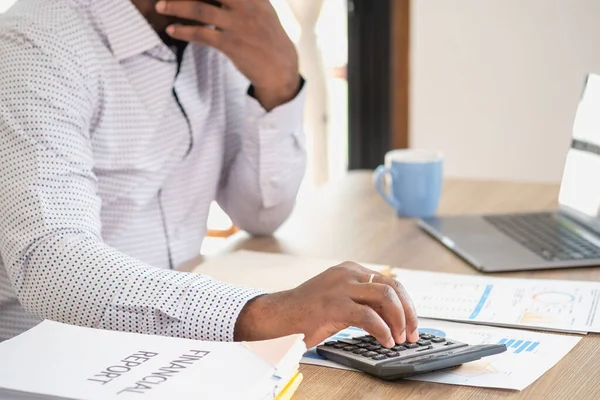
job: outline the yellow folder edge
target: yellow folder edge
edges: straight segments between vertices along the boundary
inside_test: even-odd
[[[293,396],[303,380],[303,376],[299,371],[289,382],[280,393],[276,396],[275,400],[290,400]]]

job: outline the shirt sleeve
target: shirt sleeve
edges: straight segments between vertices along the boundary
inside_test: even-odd
[[[98,81],[91,67],[82,65],[73,47],[50,32],[0,28],[0,176],[0,254],[15,293],[26,310],[39,318],[97,328],[207,340],[233,340],[235,322],[244,304],[261,293],[251,289],[220,283],[203,276],[153,268],[106,245],[102,240],[100,214],[101,200],[97,195],[97,178],[93,172],[94,160],[90,138],[96,111],[101,100],[93,83]]]
[[[298,95],[291,101],[267,112],[258,101],[247,93],[250,84],[229,62],[225,62],[227,74],[226,91],[228,129],[226,133],[225,160],[222,181],[218,194],[218,203],[230,217],[235,225],[255,235],[271,235],[288,217],[293,209],[298,191],[304,176],[306,165],[305,136],[303,129],[303,123],[306,88],[304,83]]]

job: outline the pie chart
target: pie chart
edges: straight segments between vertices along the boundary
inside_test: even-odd
[[[537,293],[532,296],[534,301],[547,304],[567,304],[573,302],[576,298],[571,294],[566,292],[554,291],[546,291]]]

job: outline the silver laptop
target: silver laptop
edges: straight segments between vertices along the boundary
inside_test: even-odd
[[[559,196],[559,209],[554,212],[539,213],[448,217],[439,217],[424,219],[419,222],[419,226],[480,271],[491,272],[594,266],[600,266],[600,76],[591,74],[587,78],[574,123],[572,143],[568,153]]]

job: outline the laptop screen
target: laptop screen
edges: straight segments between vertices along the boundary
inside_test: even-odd
[[[588,76],[580,103],[578,107],[574,124],[572,143],[568,153],[561,186],[559,201],[561,207],[586,223],[592,224],[594,228],[600,229],[600,76],[592,74]]]

